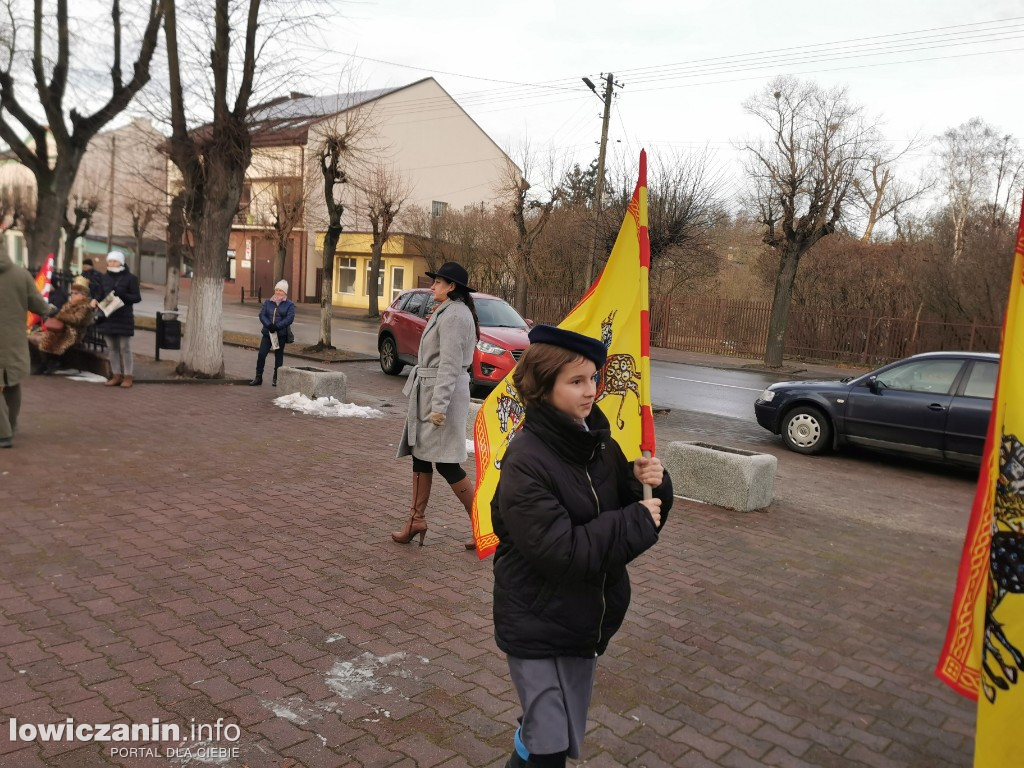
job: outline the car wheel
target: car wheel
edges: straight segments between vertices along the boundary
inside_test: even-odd
[[[406,365],[400,360],[395,339],[389,336],[385,336],[380,342],[379,347],[379,357],[381,369],[385,374],[392,375],[399,375]]]
[[[826,417],[816,408],[804,406],[795,408],[786,415],[783,421],[781,433],[786,447],[796,452],[804,454],[816,454],[824,451],[831,445],[831,433],[832,429]]]

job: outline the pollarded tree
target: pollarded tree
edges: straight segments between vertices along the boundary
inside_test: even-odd
[[[379,316],[378,292],[374,289],[379,283],[383,247],[390,235],[392,227],[409,197],[409,187],[397,170],[379,164],[371,168],[366,179],[359,184],[361,196],[360,201],[365,217],[370,222],[372,235],[370,269],[368,289],[369,299],[368,317],[375,318]]]
[[[877,129],[865,120],[862,108],[850,101],[844,88],[827,90],[815,84],[786,76],[778,78],[744,104],[745,111],[759,119],[769,130],[769,137],[742,145],[750,154],[744,168],[749,179],[749,205],[763,233],[763,241],[777,252],[779,260],[769,324],[765,358],[765,365],[778,368],[782,365],[791,296],[800,261],[816,242],[834,232],[851,207],[850,193],[865,161],[877,143]]]
[[[358,174],[362,166],[362,160],[374,129],[372,105],[360,105],[329,117],[310,131],[311,159],[317,163],[317,170],[307,174],[311,184],[315,177],[321,184],[325,235],[322,248],[320,335],[317,343],[308,349],[312,351],[333,350],[331,327],[333,312],[334,280],[337,246],[343,230],[346,201],[346,188],[353,177]],[[309,202],[314,201],[310,193]]]
[[[502,173],[499,193],[501,198],[500,205],[506,210],[511,219],[515,233],[510,262],[515,278],[514,308],[524,317],[528,314],[529,294],[529,285],[534,273],[533,259],[538,240],[549,221],[553,210],[562,192],[554,183],[555,177],[553,155],[548,163],[545,176],[549,193],[531,192],[531,184],[526,178],[535,164],[535,159],[528,144],[524,144],[518,154],[522,167],[522,171],[511,158],[507,158]]]
[[[187,317],[189,332],[185,334],[179,372],[202,377],[223,376],[223,280],[232,220],[238,207],[246,171],[252,156],[252,139],[247,119],[258,54],[257,31],[259,26],[260,0],[246,0],[243,7],[245,19],[240,50],[232,44],[232,0],[215,0],[209,67],[212,80],[212,121],[194,130],[189,127],[184,94],[183,59],[179,47],[179,23],[176,0],[164,0],[169,82],[172,132],[168,144],[168,154],[182,176],[184,218],[193,244],[194,273]],[[232,53],[241,61],[232,61]]]
[[[38,267],[49,252],[57,253],[72,186],[90,140],[125,108],[150,78],[150,65],[156,48],[163,11],[160,0],[137,3],[140,13],[123,18],[121,0],[110,0],[111,37],[110,89],[96,100],[97,79],[93,73],[100,69],[94,38],[85,43],[89,48],[72,58],[73,41],[67,0],[56,0],[55,8],[45,9],[43,0],[33,0],[30,27],[32,45],[21,48],[17,34],[23,26],[18,0],[5,0],[4,11],[9,23],[3,24],[5,34],[0,34],[0,139],[6,142],[21,163],[33,172],[36,182],[35,214],[25,225],[30,267]],[[122,69],[123,33],[137,24],[142,28],[129,80],[125,81]],[[23,75],[32,77],[35,103],[25,102],[18,80]],[[78,105],[69,106],[69,85]],[[77,75],[83,75],[82,86],[78,87]],[[41,121],[33,115],[38,111],[45,117]]]

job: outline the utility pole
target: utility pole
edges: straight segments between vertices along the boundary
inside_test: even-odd
[[[600,238],[600,227],[605,163],[613,85],[615,85],[613,73],[608,73],[605,77],[604,96],[598,95],[604,103],[601,139],[600,143],[595,191],[594,206],[595,211],[594,230],[592,241],[591,257],[587,273],[586,288],[590,286],[598,272],[598,249]],[[582,80],[597,94],[596,86],[585,76]]]

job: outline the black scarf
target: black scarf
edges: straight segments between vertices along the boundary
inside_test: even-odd
[[[546,402],[534,404],[527,404],[524,428],[536,434],[565,460],[575,464],[586,465],[611,437],[609,421],[595,404],[586,420],[587,429]]]

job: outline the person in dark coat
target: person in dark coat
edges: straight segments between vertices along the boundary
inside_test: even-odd
[[[606,349],[599,340],[542,324],[530,330],[531,343],[513,372],[514,383],[525,406],[524,424],[504,455],[499,483],[492,504],[492,521],[499,541],[494,558],[493,612],[496,644],[505,653],[523,711],[514,740],[515,750],[505,766],[566,766],[566,757],[579,758],[592,691],[597,660],[623,622],[631,598],[627,564],[656,543],[672,502],[672,484],[657,457],[629,462],[611,434],[609,421],[595,405],[597,373],[606,360]],[[653,487],[653,498],[644,500],[642,483]]]
[[[102,290],[102,273],[95,269],[93,262],[91,258],[85,258],[82,262],[82,276],[88,280],[90,297],[98,302],[104,297]]]
[[[134,334],[134,320],[133,305],[141,301],[140,285],[136,276],[131,273],[125,265],[125,255],[119,251],[112,251],[106,257],[107,269],[101,279],[100,287],[101,298],[92,302],[93,307],[112,293],[123,302],[123,306],[100,318],[97,323],[99,332],[104,336],[109,353],[112,377],[106,382],[106,386],[128,388],[133,387],[133,357],[131,347],[131,339]]]
[[[287,297],[289,286],[286,280],[276,282],[274,295],[263,303],[259,316],[262,327],[262,336],[257,359],[255,378],[249,382],[250,387],[262,385],[266,358],[270,350],[274,349],[275,361],[272,385],[277,387],[278,370],[283,364],[284,352],[290,329],[295,317],[295,306]],[[272,339],[271,333],[277,338]],[[275,339],[278,344],[274,346]]]

